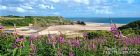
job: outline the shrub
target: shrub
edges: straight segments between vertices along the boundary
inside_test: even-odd
[[[77,24],[84,25],[86,25],[86,23],[82,21],[77,21]]]

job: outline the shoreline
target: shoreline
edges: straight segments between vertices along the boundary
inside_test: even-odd
[[[105,25],[108,26],[106,25],[110,26],[110,23],[102,23],[90,22],[84,22],[88,25],[95,25],[93,24],[101,25]],[[118,27],[125,25],[127,24],[115,23]]]
[[[75,25],[55,25],[55,26],[51,26],[47,28],[46,29],[39,32],[40,35],[45,35],[50,33],[50,34],[59,34],[59,31],[61,31],[62,33],[70,35],[69,34],[73,34],[74,32],[76,34],[78,33],[76,31],[80,31],[80,30],[107,30],[107,31],[110,31],[110,24],[107,23],[107,24],[106,23],[91,23],[91,22],[85,22],[86,23],[86,25],[77,25],[76,23]],[[117,25],[117,27],[123,26],[124,24],[116,24]],[[48,33],[48,32],[50,32]]]
[[[33,32],[37,32],[40,36],[41,35],[45,35],[50,33],[51,34],[59,34],[59,30],[60,31],[65,34],[73,34],[73,33],[77,34],[77,31],[86,30],[105,30],[110,31],[110,24],[108,23],[94,23],[90,22],[86,22],[85,21],[86,25],[76,25],[78,24],[70,25],[55,25],[47,27],[43,30],[38,32],[37,31],[39,30],[29,29],[28,30],[29,27],[28,26],[16,28],[19,29],[20,33],[24,33],[25,35],[29,35],[29,33]],[[119,27],[124,25],[126,24],[116,24],[118,28]],[[10,29],[6,29],[10,31],[11,30],[15,30],[12,28]],[[25,31],[26,29],[28,31]],[[22,31],[23,29],[24,31]]]

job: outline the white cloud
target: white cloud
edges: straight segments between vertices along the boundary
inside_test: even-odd
[[[39,6],[41,9],[45,9],[49,6],[47,6],[43,4],[39,4]]]
[[[119,2],[124,2],[130,4],[134,3],[136,1],[134,0],[116,0]]]
[[[54,6],[50,5],[39,4],[39,7],[42,9],[48,9],[46,8],[51,9],[55,9]]]
[[[96,4],[100,4],[108,2],[108,0],[94,0],[95,5]]]
[[[89,0],[83,0],[84,4],[89,4]]]
[[[8,8],[6,6],[0,5],[0,10],[4,10]]]
[[[22,13],[26,12],[26,10],[20,7],[18,7],[17,6],[16,11]]]
[[[74,0],[75,2],[79,3],[83,2],[80,0]]]
[[[49,0],[55,3],[59,3],[61,1],[59,0]]]
[[[54,6],[50,6],[50,9],[55,9]]]
[[[60,15],[60,13],[59,12],[55,12],[52,14],[56,15]]]
[[[33,9],[31,6],[20,6],[25,9],[31,9],[29,10]]]
[[[89,4],[89,0],[72,0],[77,3],[87,4],[88,5]]]
[[[112,14],[112,12],[106,9],[101,9],[99,10],[95,10],[95,13],[98,14]]]
[[[70,0],[63,0],[64,2],[68,2]]]
[[[113,12],[111,7],[109,6],[101,6],[95,5],[97,6],[90,6],[92,7],[88,6],[87,8],[90,12],[91,11],[96,14],[112,14]]]
[[[128,3],[131,4],[136,1],[134,0],[127,0]]]

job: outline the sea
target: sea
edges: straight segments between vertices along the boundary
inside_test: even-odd
[[[90,18],[76,17],[72,18],[66,18],[72,21],[82,21],[87,22],[100,23],[110,23],[112,20],[113,23],[122,24],[127,24],[134,21],[140,20],[140,18],[93,18],[95,17]]]

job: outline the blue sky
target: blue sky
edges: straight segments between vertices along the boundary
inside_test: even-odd
[[[26,15],[33,16],[56,16],[73,17],[140,17],[140,0],[0,0],[0,15],[3,16],[7,15],[11,15],[28,16]]]

